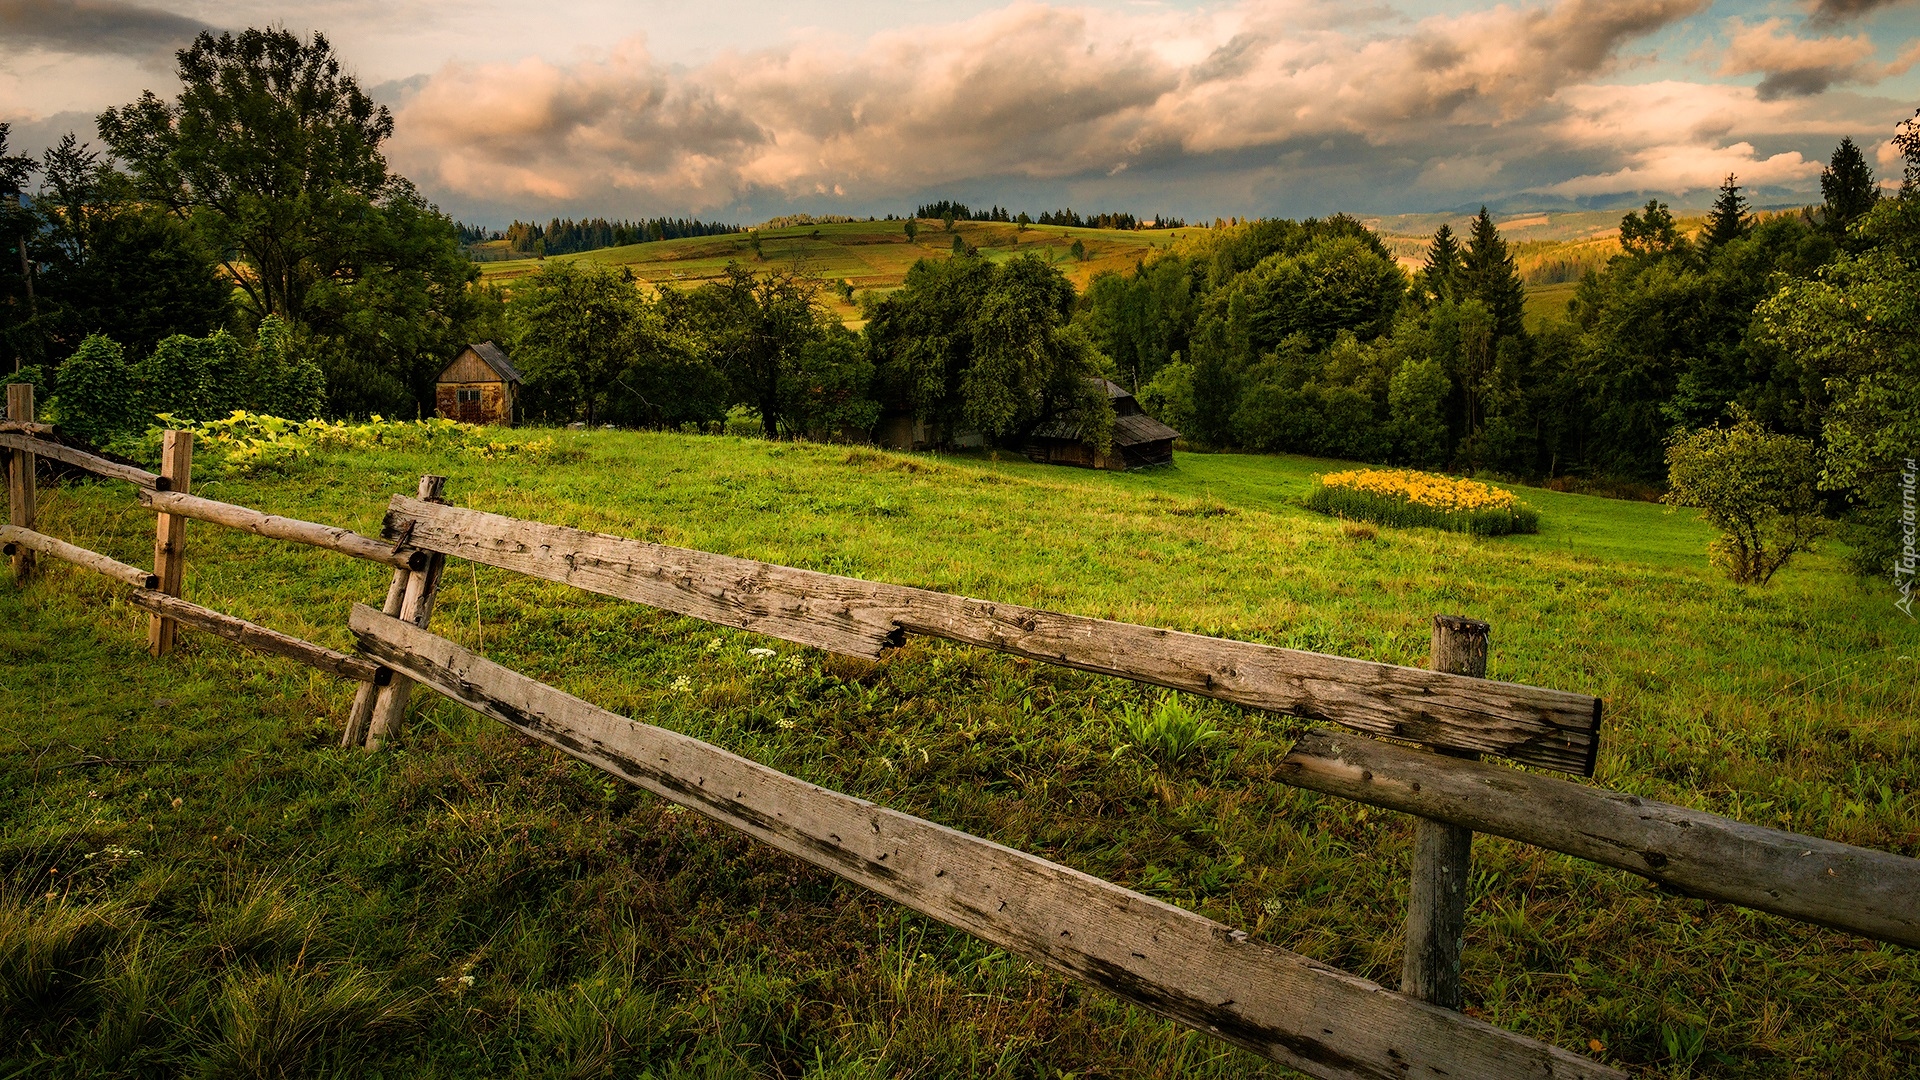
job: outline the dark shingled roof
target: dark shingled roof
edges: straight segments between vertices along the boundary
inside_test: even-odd
[[[1110,380],[1100,379],[1109,400],[1115,407],[1116,414],[1113,431],[1113,443],[1117,448],[1179,438],[1180,432],[1140,411],[1131,393]],[[1082,437],[1082,424],[1077,417],[1068,415],[1034,429],[1031,438],[1078,440]]]
[[[505,381],[512,383],[522,382],[521,374],[510,363],[502,350],[492,340],[469,346],[481,360]]]

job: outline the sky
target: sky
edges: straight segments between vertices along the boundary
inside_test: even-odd
[[[34,152],[71,130],[97,143],[92,117],[149,91],[177,93],[172,54],[200,30],[271,26],[326,34],[344,64],[396,117],[388,161],[455,218],[495,226],[556,216],[691,216],[748,223],[787,213],[886,215],[939,198],[1032,211],[1064,207],[1188,218],[1416,213],[1492,205],[1501,210],[1622,207],[1656,196],[1677,206],[1703,206],[1729,172],[1764,206],[1817,201],[1819,171],[1841,137],[1853,137],[1884,180],[1901,171],[1886,138],[1920,107],[1920,0],[1541,0],[1508,4],[1251,0],[1215,3],[808,0],[543,0],[319,0],[299,5],[210,0],[0,0],[0,120],[13,124],[12,148]]]

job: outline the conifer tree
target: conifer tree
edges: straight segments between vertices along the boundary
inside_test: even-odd
[[[1821,188],[1824,199],[1824,222],[1829,231],[1843,235],[1847,225],[1871,209],[1879,197],[1871,170],[1857,146],[1847,137],[1839,144],[1821,178]]]
[[[1449,300],[1455,297],[1457,281],[1461,266],[1461,252],[1459,244],[1449,225],[1443,223],[1436,232],[1428,251],[1420,282],[1423,291],[1436,300]]]
[[[1701,244],[1709,252],[1748,235],[1754,223],[1747,201],[1741,193],[1734,174],[1730,173],[1723,183],[1701,238]]]
[[[1494,315],[1496,331],[1499,336],[1517,336],[1524,332],[1524,313],[1525,291],[1514,260],[1487,209],[1484,205],[1475,219],[1462,256],[1457,291],[1461,299],[1479,299]]]

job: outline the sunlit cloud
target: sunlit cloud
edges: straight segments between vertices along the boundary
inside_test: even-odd
[[[1324,180],[1331,164],[1364,173],[1368,156],[1396,161],[1392,176],[1438,198],[1501,177],[1516,190],[1545,190],[1528,159],[1557,154],[1582,176],[1582,191],[1610,175],[1629,185],[1676,173],[1624,155],[1693,146],[1720,162],[1756,91],[1722,86],[1726,118],[1698,117],[1679,141],[1672,122],[1624,141],[1592,137],[1607,126],[1635,122],[1580,96],[1616,70],[1627,46],[1705,9],[1705,0],[1575,0],[1407,20],[1317,3],[1251,2],[1195,14],[1151,7],[1125,14],[1022,2],[946,26],[882,32],[860,41],[808,40],[773,49],[724,53],[697,67],[664,64],[636,37],[581,61],[448,66],[433,75],[401,109],[394,157],[433,188],[492,203],[527,200],[569,205],[642,200],[698,212],[759,201],[872,200],[943,185],[1067,184],[1084,190],[1135,190],[1155,181],[1178,194],[1209,175],[1224,189],[1271,192],[1287,173]],[[1798,175],[1781,163],[1760,170],[1784,178]]]

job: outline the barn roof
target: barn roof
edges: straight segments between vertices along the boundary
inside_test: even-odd
[[[522,376],[508,360],[503,351],[492,341],[471,344],[467,347],[503,381],[510,383],[518,383],[522,381]]]
[[[1117,407],[1113,430],[1113,443],[1117,448],[1179,438],[1180,432],[1140,411],[1136,405],[1123,411]],[[1077,416],[1069,414],[1042,425],[1032,432],[1032,438],[1070,440],[1081,440],[1083,425]],[[1110,402],[1118,406],[1122,401],[1133,402],[1133,394],[1110,380],[1099,379]]]

